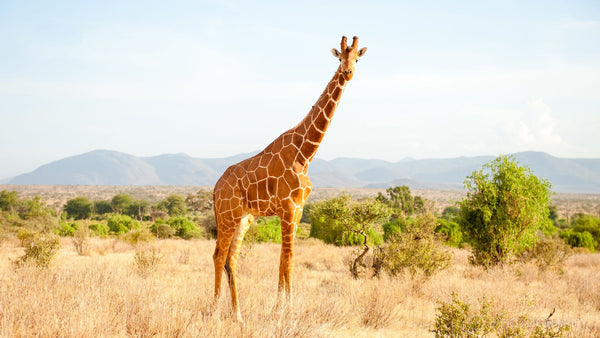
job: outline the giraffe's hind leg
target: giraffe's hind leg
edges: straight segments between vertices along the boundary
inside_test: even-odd
[[[221,284],[221,280],[225,266],[228,252],[233,236],[235,232],[234,229],[226,229],[223,225],[224,219],[217,214],[216,219],[218,231],[217,232],[217,241],[213,257],[215,272],[215,286],[214,301],[216,302],[220,295]]]
[[[238,321],[242,322],[242,319],[238,300],[237,283],[236,274],[238,258],[244,236],[254,218],[252,215],[244,215],[241,219],[231,241],[225,265],[225,270],[227,274],[232,300],[233,311],[236,313]]]

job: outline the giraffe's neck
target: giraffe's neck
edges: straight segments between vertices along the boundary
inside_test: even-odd
[[[315,155],[322,140],[327,130],[347,83],[341,71],[341,66],[336,72],[321,95],[316,103],[305,117],[293,130],[294,134],[302,135],[302,142],[299,146],[299,153],[296,159],[303,165],[308,165]]]

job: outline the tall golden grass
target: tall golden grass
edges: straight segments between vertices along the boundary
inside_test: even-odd
[[[575,337],[600,337],[600,254],[578,254],[570,257],[562,273],[541,271],[533,265],[521,264],[488,271],[468,265],[468,251],[453,248],[454,266],[425,281],[416,276],[359,280],[352,279],[346,264],[352,249],[329,246],[314,240],[297,241],[295,261],[293,304],[289,306],[277,296],[277,280],[280,245],[260,244],[243,248],[238,269],[241,308],[244,324],[237,323],[231,313],[228,291],[224,293],[216,306],[212,307],[214,241],[159,240],[151,244],[160,252],[161,258],[152,273],[140,274],[135,258],[140,249],[118,240],[93,238],[89,255],[79,255],[70,241],[63,238],[61,249],[49,268],[17,267],[11,262],[24,253],[17,240],[4,240],[0,247],[0,336],[59,336],[63,337],[128,336],[269,337],[332,337],[342,336],[365,337],[430,337],[439,303],[450,301],[452,292],[457,292],[463,300],[475,303],[485,295],[492,303],[495,310],[504,312],[506,321],[518,322],[523,315],[535,323],[542,323],[555,308],[550,325],[571,325],[568,335]]]

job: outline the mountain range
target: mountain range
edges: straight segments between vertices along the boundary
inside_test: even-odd
[[[83,154],[65,158],[43,165],[32,172],[19,175],[4,182],[10,184],[69,185],[170,185],[213,186],[228,166],[255,154],[249,153],[222,158],[194,158],[182,153],[176,154],[165,154],[152,157],[141,157],[110,150],[95,150]],[[383,188],[399,185],[407,185],[413,189],[461,189],[465,178],[495,156],[477,156],[440,159],[407,159],[397,162],[391,162],[375,159],[337,158],[332,160],[314,159],[309,168],[309,174],[315,187],[356,187]],[[552,184],[555,192],[600,193],[600,159],[580,159],[558,158],[543,152],[521,152],[513,154],[521,165],[529,166],[537,177],[548,179]]]

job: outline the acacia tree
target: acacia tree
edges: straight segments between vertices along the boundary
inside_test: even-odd
[[[69,200],[66,204],[64,208],[68,215],[76,219],[84,219],[92,217],[93,207],[93,203],[86,197],[76,197],[76,198]]]
[[[416,212],[422,211],[425,206],[425,202],[422,197],[412,195],[409,187],[404,185],[405,186],[399,186],[391,187],[386,189],[386,195],[379,193],[376,198],[379,201],[389,206],[395,214],[403,213],[404,215],[409,216]]]
[[[470,238],[473,250],[471,260],[473,264],[489,267],[494,265],[503,264],[516,253],[532,245],[537,237],[536,231],[550,222],[548,216],[551,184],[546,180],[537,178],[529,168],[521,167],[513,156],[501,156],[485,164],[482,168],[469,175],[464,183],[468,195],[460,203],[459,222],[463,230]]]
[[[15,209],[19,204],[18,193],[15,191],[10,191],[2,190],[0,193],[0,210],[9,212],[14,215]]]
[[[343,194],[339,197],[330,199],[317,204],[311,212],[311,218],[324,218],[330,226],[340,227],[360,238],[359,243],[363,248],[350,264],[350,271],[355,278],[359,277],[358,269],[365,266],[362,260],[370,249],[369,244],[369,234],[373,233],[373,226],[379,222],[387,220],[390,214],[389,208],[383,203],[375,199],[364,199],[360,201],[353,201],[349,195]]]
[[[158,203],[157,208],[160,210],[166,211],[170,216],[182,216],[187,213],[187,209],[185,199],[182,195],[172,194],[163,200]]]

